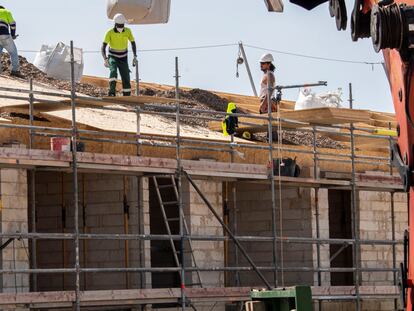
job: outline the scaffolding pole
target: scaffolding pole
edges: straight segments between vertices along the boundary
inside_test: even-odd
[[[278,278],[278,260],[277,233],[277,229],[276,222],[277,224],[276,207],[275,182],[275,178],[273,152],[273,126],[272,119],[273,121],[272,110],[272,95],[274,91],[274,87],[271,83],[271,75],[269,70],[267,73],[267,93],[268,115],[268,142],[269,148],[268,159],[269,163],[268,164],[269,170],[268,175],[269,183],[271,194],[271,201],[272,223],[272,235],[274,240],[272,248],[273,252],[273,264],[275,269],[273,274],[274,280],[274,286],[278,287],[279,283]]]
[[[351,187],[352,195],[351,205],[352,221],[352,230],[353,238],[355,241],[353,252],[353,266],[356,269],[354,273],[355,290],[356,298],[355,302],[356,306],[356,311],[361,311],[361,302],[359,290],[360,284],[360,254],[359,231],[359,213],[357,203],[356,175],[355,152],[355,147],[354,132],[353,123],[351,123],[350,126],[351,137],[352,171]],[[352,85],[350,82],[349,87],[349,101],[350,109],[353,109],[353,98]]]
[[[320,222],[319,199],[319,188],[315,187],[314,190],[315,217],[315,223],[316,237],[319,241],[320,237]],[[317,143],[317,136],[316,127],[314,126],[312,127],[313,141],[313,152],[314,150],[313,160],[314,164],[313,169],[313,178],[318,180],[320,178],[318,170],[318,166]],[[321,244],[318,242],[316,245],[317,269],[321,269]],[[317,271],[317,282],[318,286],[322,286],[322,278],[321,271]],[[318,301],[318,307],[319,311],[322,311],[322,301]]]
[[[181,133],[180,110],[180,104],[181,103],[177,102],[176,107],[176,131],[177,135],[176,140],[176,146],[177,144],[176,153],[177,169],[176,173],[177,179],[178,202],[179,214],[179,226],[180,244],[181,276],[181,307],[182,311],[185,311],[186,307],[186,300],[185,291],[186,287],[185,274],[185,260],[184,256],[185,246],[184,218],[185,217],[184,213],[182,195],[182,177],[181,148]],[[179,93],[180,91],[179,83],[180,79],[179,70],[179,62],[178,57],[175,57],[175,95],[177,101],[180,97]]]
[[[72,142],[71,146],[72,152],[72,168],[73,196],[74,214],[75,236],[75,272],[75,290],[76,296],[75,307],[76,311],[80,311],[80,296],[81,292],[80,283],[80,254],[79,231],[79,206],[78,183],[77,151],[77,134],[76,111],[76,91],[75,76],[74,67],[75,63],[74,56],[74,50],[73,41],[71,41],[70,44],[71,83],[71,99],[72,121],[72,136],[71,140]]]

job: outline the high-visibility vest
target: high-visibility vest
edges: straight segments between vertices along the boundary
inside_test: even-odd
[[[16,23],[11,13],[11,12],[6,9],[0,9],[0,35],[10,35],[9,28],[14,36],[16,28]]]
[[[119,32],[114,28],[107,32],[104,39],[104,43],[109,44],[109,55],[119,58],[125,58],[128,54],[128,42],[134,42],[135,40],[131,30],[129,28],[125,27],[122,33]]]

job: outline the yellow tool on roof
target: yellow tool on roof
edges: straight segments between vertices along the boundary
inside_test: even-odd
[[[384,129],[378,128],[373,130],[372,133],[376,135],[386,136],[397,137],[397,132],[396,130]]]

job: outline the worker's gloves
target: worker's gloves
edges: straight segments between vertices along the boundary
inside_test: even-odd
[[[136,56],[134,56],[132,64],[133,64],[133,68],[134,67],[138,66],[138,61]]]
[[[104,66],[107,68],[109,68],[109,60],[106,58],[104,62]]]

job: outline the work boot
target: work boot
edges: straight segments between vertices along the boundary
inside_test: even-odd
[[[21,73],[20,71],[11,71],[10,76],[20,78],[24,78],[24,77]]]
[[[108,97],[114,97],[117,95],[114,93],[109,92],[108,95]]]

